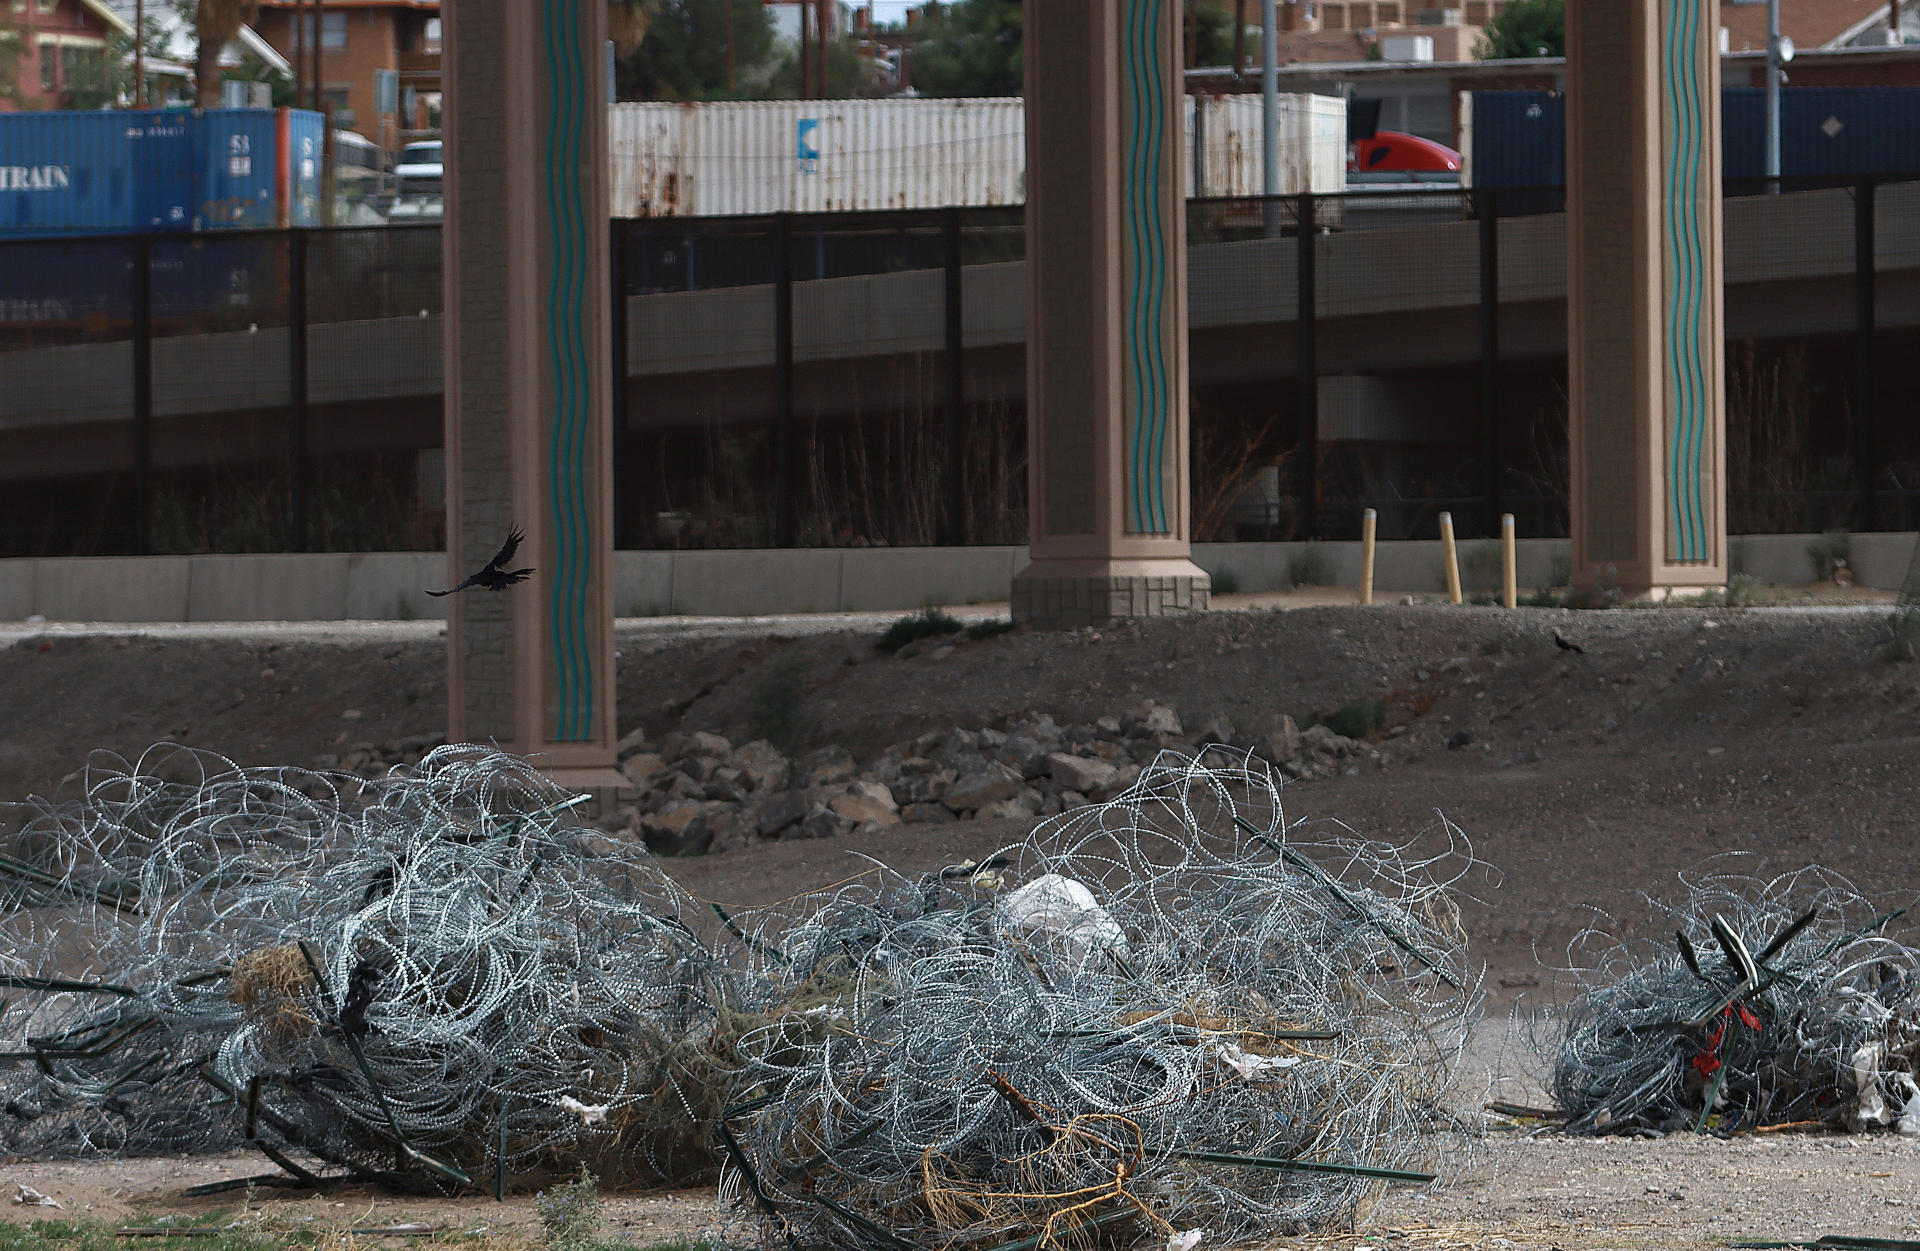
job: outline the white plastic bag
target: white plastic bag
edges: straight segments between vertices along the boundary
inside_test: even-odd
[[[1848,1119],[1848,1130],[1857,1133],[1870,1127],[1888,1124],[1894,1117],[1880,1090],[1880,1065],[1884,1056],[1884,1044],[1872,1043],[1860,1047],[1850,1059],[1858,1098],[1857,1106]]]
[[[1130,952],[1122,929],[1083,883],[1050,872],[1029,882],[1008,894],[1001,905],[1008,920],[1024,929],[1058,935],[1078,950],[1083,959],[1094,952],[1105,950],[1124,957]]]
[[[1223,1065],[1234,1072],[1240,1079],[1251,1082],[1270,1080],[1279,1073],[1300,1063],[1299,1056],[1265,1056],[1249,1052],[1232,1042],[1217,1043],[1215,1054]]]
[[[1901,1073],[1896,1076],[1905,1096],[1896,1125],[1897,1132],[1903,1135],[1920,1135],[1920,1085],[1910,1073]]]

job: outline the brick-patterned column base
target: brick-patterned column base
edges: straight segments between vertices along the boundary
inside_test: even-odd
[[[1103,625],[1125,619],[1207,611],[1210,606],[1211,587],[1209,575],[1183,561],[1164,563],[1175,568],[1184,565],[1186,572],[1123,569],[1126,564],[1158,564],[1163,562],[1103,562],[1097,571],[1077,572],[1031,566],[1015,577],[1012,592],[1012,619],[1045,628],[1074,628]]]

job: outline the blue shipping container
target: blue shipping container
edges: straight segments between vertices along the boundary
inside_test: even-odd
[[[1544,187],[1565,184],[1565,100],[1559,93],[1543,91],[1482,91],[1472,93],[1471,176],[1475,187]]]
[[[1920,172],[1920,87],[1853,87],[1849,88],[1790,88],[1781,93],[1781,174],[1789,178],[1845,178],[1863,174]],[[1565,182],[1565,98],[1545,91],[1474,92],[1472,111],[1472,175],[1475,186],[1496,187],[1558,186]],[[1765,91],[1757,88],[1729,88],[1722,91],[1722,174],[1731,180],[1764,178]]]
[[[194,154],[198,200],[194,208],[199,228],[269,228],[281,225],[308,226],[319,225],[320,175],[324,120],[319,113],[291,110],[218,109],[201,113]],[[281,214],[281,194],[287,195],[285,218]]]
[[[139,112],[0,113],[0,230],[11,232],[190,230],[194,195],[192,168],[193,115],[181,112],[147,111]]]
[[[0,237],[0,332],[22,325],[89,325],[108,335],[133,317],[135,242],[128,240],[73,237],[11,241]],[[180,321],[224,320],[280,324],[285,318],[286,257],[280,236],[197,237],[179,233],[153,243],[150,249],[150,311],[157,327]]]
[[[140,232],[319,223],[319,153],[323,122],[318,113],[292,110],[148,110],[0,114],[0,235]]]
[[[1784,89],[1781,94],[1781,172],[1783,176],[1843,178],[1863,174],[1920,172],[1920,88],[1900,87],[1808,88]],[[1723,174],[1730,179],[1758,179],[1765,176],[1765,90],[1757,88],[1736,88],[1723,91]]]

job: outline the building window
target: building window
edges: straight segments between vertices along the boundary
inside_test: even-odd
[[[342,13],[324,13],[320,15],[321,49],[328,51],[344,50],[348,44],[348,14]],[[301,15],[300,46],[310,51],[313,46],[314,14]]]
[[[42,91],[54,91],[58,86],[58,46],[50,42],[42,42],[39,46],[40,74],[40,84]]]
[[[324,88],[323,95],[335,126],[343,128],[352,128],[355,118],[355,112],[350,106],[351,88],[347,86],[330,86]]]
[[[42,14],[51,14],[57,11],[59,0],[38,0],[37,10]]]

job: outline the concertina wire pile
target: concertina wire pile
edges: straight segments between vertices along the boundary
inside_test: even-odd
[[[1549,1065],[1548,1088],[1574,1133],[1719,1132],[1790,1127],[1859,1130],[1897,1123],[1903,1133],[1920,1133],[1920,951],[1899,938],[1907,909],[1873,902],[1838,874],[1816,866],[1765,878],[1750,871],[1754,858],[1730,854],[1681,874],[1673,897],[1648,901],[1655,938],[1621,939],[1622,927],[1610,918],[1574,939],[1566,972],[1580,987],[1536,1046]]]
[[[456,744],[373,781],[292,768],[252,768],[167,745],[132,763],[97,753],[73,802],[38,802],[0,863],[0,1046],[0,1152],[36,1156],[258,1148],[296,1185],[350,1178],[396,1188],[506,1193],[588,1169],[614,1185],[720,1178],[736,1241],[783,1247],[1031,1247],[1166,1241],[1202,1229],[1210,1245],[1351,1224],[1392,1181],[1422,1181],[1458,1155],[1448,1085],[1481,996],[1454,903],[1475,860],[1455,830],[1436,857],[1283,818],[1278,787],[1262,764],[1215,749],[1200,760],[1164,753],[1120,799],[1068,812],[987,858],[914,878],[879,867],[834,891],[737,916],[693,899],[642,850],[584,825],[576,803],[519,757]]]

